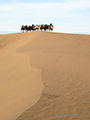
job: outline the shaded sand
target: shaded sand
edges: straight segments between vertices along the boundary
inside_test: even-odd
[[[21,54],[16,53],[16,49],[29,41],[29,42],[39,35],[41,33],[39,32],[33,32],[29,33],[21,33],[5,35],[0,35],[0,120],[14,120],[23,112],[35,104],[39,99],[41,95],[41,93],[43,89],[43,84],[41,78],[41,70],[39,69],[35,69],[31,67],[30,62],[29,64],[30,59],[27,55]]]
[[[57,33],[41,32],[34,40],[30,41],[17,49],[16,52],[24,54],[29,56],[30,57],[30,61],[31,67],[39,69],[41,69],[41,76],[44,86],[44,88],[40,97],[38,101],[35,105],[28,109],[19,116],[16,120],[90,120],[90,35],[69,34]]]

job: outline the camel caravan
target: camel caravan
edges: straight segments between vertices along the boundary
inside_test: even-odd
[[[31,31],[40,30],[46,30],[44,31],[49,30],[50,31],[51,30],[52,31],[53,30],[53,26],[51,22],[50,25],[44,24],[46,25],[41,24],[43,25],[35,25],[35,27],[33,23],[32,26],[30,26],[24,25],[26,26],[22,25],[21,27],[21,31],[25,32],[24,31],[28,32],[26,31],[30,31],[33,30]]]

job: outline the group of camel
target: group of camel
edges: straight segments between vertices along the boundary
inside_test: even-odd
[[[24,25],[26,26],[22,25],[21,27],[21,31],[25,32],[24,31],[24,29],[27,33],[27,31],[31,31],[32,29],[32,31],[37,30],[41,29],[39,30],[46,30],[44,31],[48,30],[51,31],[49,30],[53,30],[53,26],[51,22],[50,25],[44,24],[46,25],[41,24],[43,25],[35,25],[35,27],[33,23],[32,26],[30,26]]]

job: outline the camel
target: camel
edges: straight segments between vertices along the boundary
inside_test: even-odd
[[[27,25],[24,26],[27,33],[28,30],[28,26]]]
[[[23,24],[21,27],[21,32],[23,30],[24,33],[25,28]]]
[[[49,25],[45,24],[44,27],[45,32],[47,30],[48,30]]]
[[[32,25],[32,30],[39,30],[40,26],[41,25],[35,25],[37,26]]]
[[[30,27],[29,25],[27,28],[27,31],[31,31],[32,29],[31,25]]]
[[[34,24],[32,24],[31,28],[33,31],[36,30]]]
[[[49,29],[49,32],[51,29],[52,31],[54,26],[53,26],[51,22],[50,25],[44,24],[46,25],[41,24],[43,25],[36,25],[35,27],[33,23],[32,26],[30,26],[24,25],[26,26],[22,25],[21,28],[21,32],[23,29],[23,33],[25,29],[27,33],[28,30],[29,31],[34,30],[32,31],[37,30],[39,30],[40,27],[40,30],[45,30],[45,31]]]
[[[51,22],[48,28],[50,32],[50,30],[53,30],[53,26]]]
[[[25,29],[27,33],[28,27],[27,25],[24,26],[23,24],[21,27],[21,32],[23,29],[23,33]]]
[[[26,32],[30,30],[31,32],[31,26],[24,25],[26,26],[22,25],[21,28],[21,32],[23,29],[23,33],[25,29],[26,31]]]
[[[54,27],[52,24],[50,27],[49,25],[49,31],[54,29],[52,28]]]
[[[40,26],[40,30],[44,29],[44,25],[43,24]]]
[[[45,25],[41,25],[40,28],[40,30],[44,29],[46,31],[48,29],[48,25],[46,23]]]
[[[41,25],[36,25],[35,28],[37,30],[39,30],[40,26]]]

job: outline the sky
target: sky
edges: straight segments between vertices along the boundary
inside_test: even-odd
[[[67,33],[73,33],[86,34],[90,34],[90,0],[0,0],[0,34],[2,34],[15,33],[20,32],[21,25],[44,24],[48,24],[52,23],[54,26],[54,32]]]

